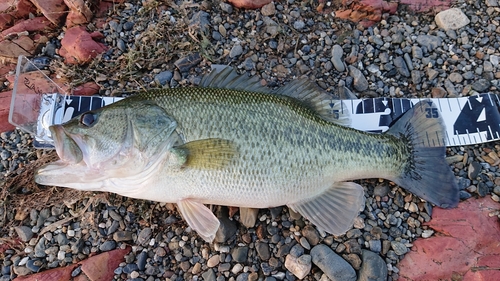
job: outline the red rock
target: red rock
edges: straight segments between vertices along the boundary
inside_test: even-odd
[[[443,10],[450,8],[452,1],[453,0],[400,0],[400,3],[403,4],[408,5],[409,8],[414,11],[419,12],[426,12],[431,11],[436,13]]]
[[[66,27],[70,27],[82,24],[87,23],[92,19],[93,15],[92,11],[89,8],[85,3],[87,1],[81,0],[64,0],[64,3],[68,6],[69,10],[68,15],[66,19]]]
[[[384,2],[385,4],[383,10],[389,13],[390,14],[395,14],[397,12],[398,4],[397,2]]]
[[[368,27],[381,20],[383,13],[388,13],[393,14],[397,11],[398,3],[394,2],[389,2],[381,0],[343,0],[343,5],[348,8],[342,10],[336,11],[335,16],[339,18],[348,19],[354,22],[360,22],[361,26]]]
[[[58,26],[67,14],[68,7],[65,5],[63,0],[30,0],[43,14],[46,18],[54,24]]]
[[[35,43],[32,39],[27,36],[21,36],[18,38],[10,40],[6,40],[0,41],[0,58],[4,58],[4,59],[17,61],[18,56],[21,55],[29,56],[33,55],[36,48]]]
[[[48,93],[56,91],[52,82],[49,81],[45,75],[51,74],[48,72],[50,71],[43,70],[39,71],[33,71],[20,74],[19,79],[23,83],[19,83],[17,90],[20,92],[30,91],[34,91],[38,93]],[[67,90],[67,86],[64,85],[64,80],[51,79],[54,81],[55,85],[56,84],[64,90]],[[7,80],[13,85],[14,84],[15,76],[14,74],[10,75],[6,75]]]
[[[124,259],[124,256],[130,252],[131,248],[127,247],[126,249],[118,249],[111,251],[103,253],[80,262],[82,271],[88,276],[90,280],[96,281],[101,280],[113,280],[114,271]]]
[[[350,14],[351,16],[352,10],[350,9],[346,9],[348,10],[339,10],[335,12],[335,17],[343,19],[349,19]]]
[[[126,249],[118,249],[107,252],[91,257],[76,264],[69,265],[65,267],[52,269],[30,275],[19,277],[12,281],[66,281],[70,280],[77,281],[104,281],[113,280],[114,271],[124,259],[124,256],[129,253],[131,248],[127,247]],[[71,272],[80,264],[83,273],[74,278],[71,278]]]
[[[59,52],[59,54],[65,58],[66,63],[73,64],[82,64],[88,62],[99,54],[107,50],[107,48],[104,44],[94,41],[94,39],[101,38],[102,34],[95,32],[91,34],[86,31],[85,27],[77,26],[67,29],[64,37],[61,41],[62,46]]]
[[[3,30],[7,28],[13,24],[15,17],[10,14],[0,14],[0,30]]]
[[[479,199],[470,199],[459,204],[457,208],[445,210],[435,207],[432,220],[427,225],[436,231],[436,235],[427,239],[419,239],[414,242],[411,252],[407,254],[399,264],[399,281],[412,280],[449,280],[453,278],[457,280],[500,280],[500,232],[500,224],[497,216],[488,216],[491,212],[500,209],[500,205],[492,200],[489,196]]]
[[[255,9],[260,8],[265,5],[273,1],[271,0],[228,0],[228,2],[235,6],[235,7],[249,9]]]
[[[12,1],[2,1],[4,2],[0,2],[0,13],[5,13],[9,11],[14,4]]]
[[[66,281],[71,280],[71,273],[77,266],[77,264],[73,264],[68,266],[60,268],[56,268],[48,270],[38,273],[30,275],[22,276],[16,278],[12,281]]]
[[[0,1],[0,31],[5,29],[12,25],[16,19],[24,18],[28,16],[30,12],[35,13],[37,8],[28,0],[9,0],[7,1]]]
[[[108,11],[116,5],[124,2],[124,0],[103,0],[98,2],[98,7],[94,14],[96,18],[104,17],[106,16]],[[143,6],[145,3],[145,1],[143,1]]]
[[[75,87],[72,93],[73,95],[84,96],[91,96],[99,93],[100,86],[98,85],[94,82],[88,82],[84,84],[76,87]]]
[[[16,34],[25,31],[32,32],[37,31],[42,32],[46,32],[54,27],[50,21],[44,17],[35,17],[35,18],[23,20],[17,23],[13,26],[5,30],[0,33],[0,39],[10,34]]]
[[[16,63],[3,63],[1,64],[0,65],[0,82],[3,82],[8,79],[5,77],[7,76],[9,72],[13,72],[14,71],[16,67]]]
[[[17,247],[22,247],[24,243],[18,238],[8,237],[10,238],[5,238],[3,239],[1,244],[0,245],[0,253],[2,256],[5,255],[5,251]]]
[[[30,12],[36,12],[36,9],[34,5],[28,0],[7,0],[9,1],[4,1],[0,2],[0,13],[3,14],[9,14],[14,17],[17,18],[22,18],[28,16]]]
[[[15,127],[8,122],[8,119],[10,104],[11,103],[12,91],[7,91],[5,92],[0,92],[0,132],[10,131],[14,129]]]

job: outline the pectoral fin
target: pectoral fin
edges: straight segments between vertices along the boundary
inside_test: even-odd
[[[352,227],[354,220],[363,208],[365,200],[363,188],[358,184],[351,182],[335,182],[332,187],[315,197],[287,205],[292,209],[301,214],[319,228],[334,235],[339,235],[343,234]]]
[[[217,139],[208,139],[193,141],[171,149],[171,152],[176,156],[181,167],[187,167],[197,169],[220,169],[224,167],[238,154],[235,145],[232,141],[221,139]]]
[[[179,210],[183,217],[191,228],[197,232],[204,240],[208,242],[212,242],[219,227],[220,223],[219,221],[209,208],[208,208],[203,204],[190,199],[178,200],[177,205]]]

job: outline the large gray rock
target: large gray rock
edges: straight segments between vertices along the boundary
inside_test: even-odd
[[[410,77],[410,71],[403,57],[402,57],[399,56],[394,59],[394,64],[400,74],[406,77]]]
[[[261,259],[261,260],[268,261],[271,256],[271,254],[269,249],[269,245],[266,243],[265,242],[257,241],[255,244],[255,248],[257,252],[257,253]]]
[[[33,233],[30,227],[26,226],[19,226],[14,228],[19,237],[23,242],[27,242],[33,237]]]
[[[341,46],[339,45],[334,45],[332,48],[332,56],[331,61],[333,64],[333,65],[337,71],[341,72],[345,71],[345,66],[343,60],[343,50]]]
[[[437,25],[441,28],[445,30],[451,30],[449,29],[455,30],[465,26],[471,22],[466,15],[458,8],[452,8],[447,10],[439,12],[435,17],[435,21]]]
[[[377,254],[371,251],[366,250],[362,250],[362,263],[361,267],[359,271],[359,277],[357,281],[383,281],[387,280],[387,266],[383,259]]]
[[[432,35],[428,35],[422,34],[424,35],[418,35],[416,41],[417,39],[417,42],[420,46],[425,47],[430,51],[434,50],[442,44],[442,40],[440,37]]]
[[[323,244],[320,244],[312,248],[310,254],[312,258],[312,262],[317,266],[333,281],[356,281],[356,273],[353,267],[346,261],[342,257],[338,255],[331,249],[327,246]]]
[[[360,70],[355,67],[351,65],[349,65],[349,74],[353,79],[353,85],[356,90],[360,92],[367,90],[369,85],[367,80],[366,78]]]
[[[227,241],[231,238],[234,238],[236,233],[237,229],[236,223],[232,220],[229,219],[229,212],[227,207],[225,207],[219,206],[219,208],[216,213],[216,215],[219,220],[220,224],[215,237],[215,242],[221,243],[225,243]]]
[[[236,247],[232,250],[231,254],[234,261],[242,263],[247,261],[248,253],[248,247],[244,246],[242,247]]]

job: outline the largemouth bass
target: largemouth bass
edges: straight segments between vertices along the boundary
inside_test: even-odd
[[[342,104],[304,80],[297,80],[274,92],[259,85],[257,77],[238,76],[230,67],[207,75],[198,87],[168,89],[145,92],[125,99],[105,107],[85,113],[62,125],[55,125],[50,128],[60,160],[40,168],[34,178],[38,184],[62,186],[83,190],[113,192],[128,197],[172,203],[176,203],[184,219],[206,241],[213,241],[220,222],[205,204],[213,204],[251,208],[264,208],[286,205],[303,215],[319,228],[335,235],[341,235],[351,228],[356,217],[364,207],[364,192],[362,187],[350,180],[369,178],[384,178],[394,182],[422,198],[444,208],[456,206],[459,200],[456,180],[445,160],[444,129],[439,110],[429,101],[422,101],[406,113],[384,134],[374,134],[355,130],[345,126],[349,124],[349,114]]]

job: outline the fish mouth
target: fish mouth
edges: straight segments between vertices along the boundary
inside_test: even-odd
[[[53,125],[49,127],[53,139],[56,151],[59,157],[64,163],[69,164],[75,164],[81,162],[83,159],[83,151],[77,143],[66,131],[62,125]]]
[[[81,147],[78,142],[82,138],[77,135],[73,135],[67,132],[62,125],[53,125],[49,127],[51,133],[55,148],[60,160],[44,165],[37,170],[35,174],[35,181],[39,184],[50,186],[60,186],[73,188],[81,190],[99,190],[100,183],[91,182],[99,176],[94,173],[90,173],[87,165],[84,160],[84,155],[85,151],[81,149]]]

